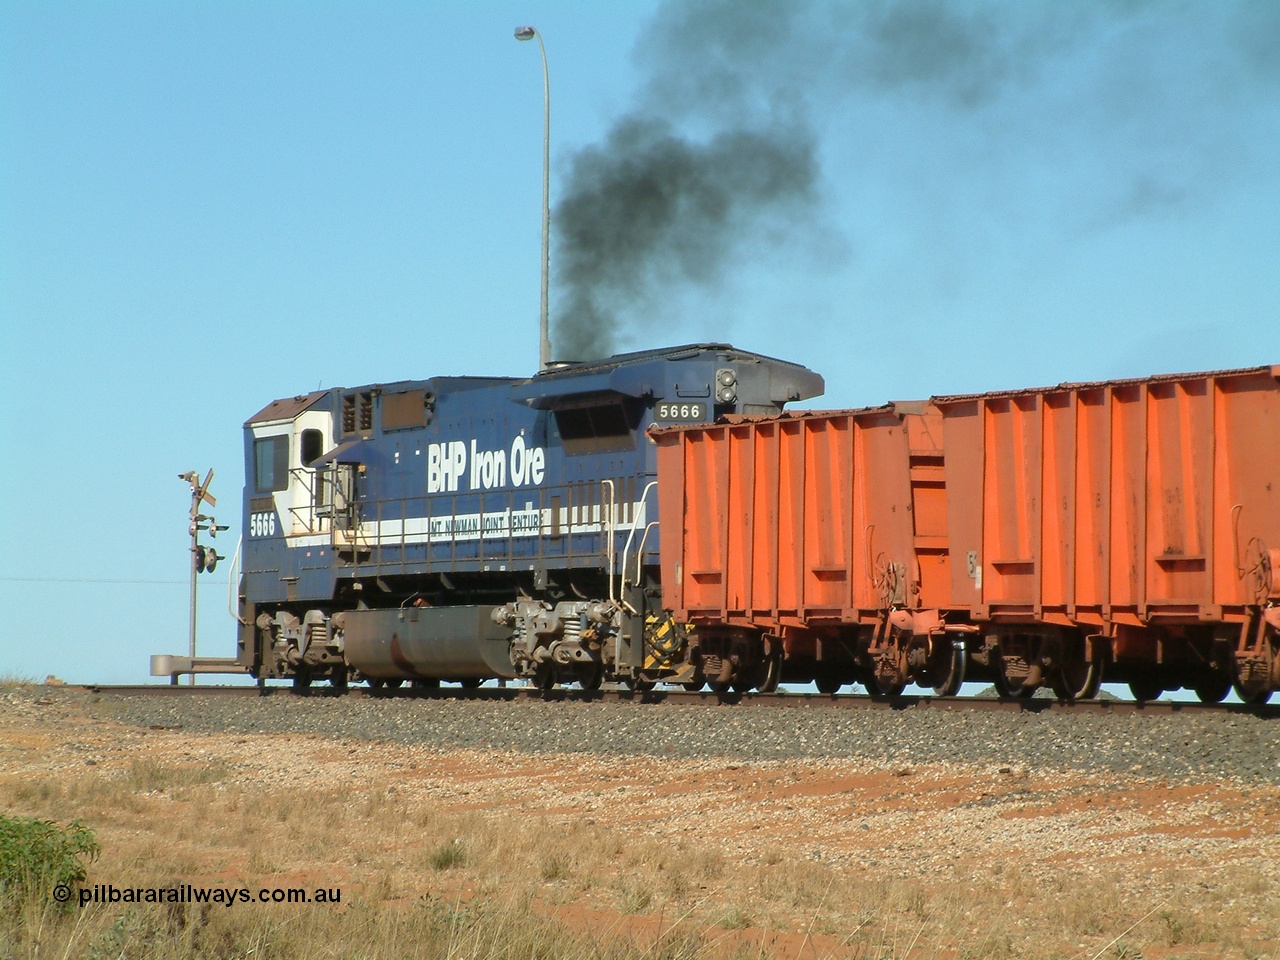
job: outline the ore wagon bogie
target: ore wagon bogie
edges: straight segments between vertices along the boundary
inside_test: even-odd
[[[755,677],[814,680],[822,691],[857,681],[890,696],[910,682],[951,694],[965,678],[991,681],[1004,696],[1028,695],[1044,684],[1066,699],[1094,697],[1104,676],[1128,684],[1139,700],[1185,686],[1213,703],[1234,687],[1245,702],[1263,702],[1280,683],[1280,589],[1272,573],[1280,558],[1280,367],[1260,368],[953,397],[853,411],[789,413],[658,431],[666,598],[678,620],[694,628],[696,658],[723,684],[748,685]]]

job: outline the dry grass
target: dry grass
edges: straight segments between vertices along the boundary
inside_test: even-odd
[[[0,960],[49,958],[240,958],[400,960],[404,958],[647,958],[849,957],[870,960],[921,958],[1062,959],[1280,957],[1280,900],[1275,871],[1225,870],[1210,882],[1168,871],[1153,883],[1167,898],[1163,905],[1134,892],[1124,871],[1080,868],[1049,875],[1007,864],[964,862],[926,876],[849,869],[780,849],[749,863],[735,855],[733,837],[656,842],[626,826],[525,811],[428,806],[390,775],[350,787],[270,789],[241,782],[232,767],[217,759],[173,762],[153,757],[65,776],[0,779],[0,811],[64,822],[80,817],[98,833],[103,855],[90,869],[89,882],[127,887],[340,887],[341,905],[126,906],[122,903],[59,911],[49,900],[28,898],[0,905]]]

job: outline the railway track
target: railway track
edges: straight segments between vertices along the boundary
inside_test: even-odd
[[[314,698],[354,697],[358,699],[403,700],[422,699],[514,702],[531,701],[761,707],[780,709],[841,710],[854,709],[893,710],[997,711],[1021,713],[1069,712],[1081,714],[1150,715],[1185,714],[1198,715],[1231,714],[1270,718],[1280,717],[1280,704],[1202,703],[1195,701],[1153,701],[1097,700],[1070,702],[1049,698],[1012,698],[909,696],[887,697],[858,694],[825,695],[816,693],[742,694],[671,690],[631,691],[624,688],[589,691],[564,687],[545,692],[531,686],[486,687],[469,689],[459,687],[383,689],[352,687],[345,694],[320,686],[298,695],[290,686],[208,685],[109,685],[85,684],[78,689],[103,695],[167,697],[212,696],[250,697],[303,696]]]

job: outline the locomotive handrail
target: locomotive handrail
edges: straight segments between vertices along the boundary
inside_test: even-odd
[[[242,625],[248,625],[249,622],[240,616],[235,603],[234,583],[238,580],[238,573],[243,541],[243,534],[237,539],[237,545],[231,559],[228,569],[228,591],[227,595],[228,611],[235,620]]]
[[[606,479],[601,481],[602,487],[608,490],[609,498],[608,532],[607,537],[607,565],[609,588],[609,601],[613,602],[615,598],[614,583],[615,542],[614,537],[616,518],[615,514],[616,496],[613,479]]]
[[[304,527],[307,533],[322,533],[325,516],[319,512],[316,502],[316,493],[313,481],[319,472],[305,467],[294,467],[289,470],[290,476],[298,481],[307,495],[306,506],[290,505],[287,509],[297,523]]]
[[[598,480],[602,493],[595,497],[596,482],[568,482],[549,487],[362,499],[353,501],[349,530],[336,521],[329,526],[333,545],[342,548],[356,576],[388,572],[406,575],[453,567],[458,563],[494,561],[584,561],[594,559],[602,566],[607,563],[611,600],[619,599],[620,583],[631,583],[625,572],[639,540],[643,557],[646,531],[636,529],[657,481],[649,480],[638,500],[619,501],[624,491],[618,478]],[[518,526],[511,514],[528,513],[533,526]],[[484,517],[506,512],[508,521],[486,525]],[[629,517],[626,544],[619,544],[624,514]],[[479,526],[447,526],[464,515]]]
[[[633,515],[630,531],[624,548],[622,560],[622,591],[626,589],[626,571],[631,545],[634,538],[636,527],[636,519]],[[647,517],[647,499],[651,490],[657,485],[657,481],[653,480],[648,483],[643,490],[639,501],[640,509],[645,511]],[[638,559],[637,571],[639,569],[639,558],[643,556],[643,543],[647,539],[648,525],[641,542],[641,548],[637,555]],[[651,523],[656,526],[657,520]],[[640,577],[637,573],[637,584]]]

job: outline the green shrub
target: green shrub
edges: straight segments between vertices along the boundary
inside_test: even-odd
[[[428,855],[427,861],[431,868],[437,871],[447,870],[465,866],[468,861],[466,848],[458,838],[450,842],[445,842]]]
[[[0,903],[12,907],[29,898],[50,899],[56,886],[65,885],[74,888],[86,879],[86,863],[96,858],[100,848],[93,832],[77,819],[64,828],[45,820],[0,816]]]

